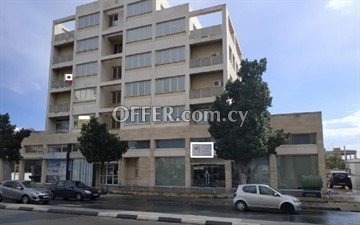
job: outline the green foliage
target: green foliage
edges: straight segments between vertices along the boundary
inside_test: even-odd
[[[326,168],[329,169],[345,169],[345,166],[343,160],[341,158],[334,156],[326,156],[325,160]]]
[[[239,79],[228,82],[222,95],[217,97],[211,110],[220,112],[221,118],[227,118],[229,111],[237,111],[248,112],[242,127],[239,115],[236,122],[226,121],[209,121],[210,125],[209,132],[215,140],[215,149],[218,157],[227,160],[235,160],[238,167],[242,167],[242,172],[248,174],[251,161],[256,158],[274,154],[277,146],[286,143],[289,134],[286,133],[282,130],[272,131],[270,124],[270,114],[267,108],[271,107],[272,98],[267,83],[262,80],[262,76],[266,69],[267,62],[265,58],[259,61],[255,60],[253,61],[243,60],[241,63],[241,68],[238,75]]]
[[[122,159],[122,155],[127,152],[128,146],[128,141],[123,141],[116,135],[109,132],[106,127],[106,124],[97,122],[99,121],[95,118],[91,118],[90,122],[88,124],[84,124],[81,129],[81,136],[78,137],[79,147],[81,152],[86,159],[90,163],[99,163],[103,165],[105,162],[116,161]]]
[[[11,162],[17,162],[22,158],[20,153],[21,145],[23,139],[29,136],[31,131],[29,130],[23,129],[16,131],[16,125],[12,125],[10,122],[10,117],[8,113],[4,114],[0,114],[0,159],[2,159]]]

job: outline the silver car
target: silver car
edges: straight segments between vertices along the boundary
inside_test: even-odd
[[[7,181],[1,184],[0,187],[0,202],[4,199],[14,200],[17,201],[21,201],[25,204],[27,204],[31,202],[37,202],[48,203],[50,199],[50,192],[46,190],[43,186],[37,183],[31,182],[33,181],[21,180],[18,180],[14,181]]]
[[[245,185],[239,185],[235,193],[235,196],[233,200],[234,205],[236,206],[238,210],[243,211],[247,210],[249,208],[259,208],[278,209],[285,213],[292,213],[297,212],[301,210],[301,202],[296,198],[292,196],[288,195],[284,195],[278,192],[267,185],[259,184],[247,184]]]

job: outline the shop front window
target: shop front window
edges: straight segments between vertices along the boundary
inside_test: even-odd
[[[25,180],[31,180],[35,182],[40,182],[41,180],[41,160],[25,160],[25,177],[24,175]]]
[[[192,186],[209,187],[225,187],[225,166],[222,164],[194,164],[191,166],[192,174]]]
[[[56,182],[60,180],[65,180],[66,178],[66,160],[56,159],[49,159],[47,162],[46,181],[48,183],[52,183]]]
[[[116,163],[110,163],[112,164],[107,164],[105,167],[105,174],[103,175],[104,183],[104,184],[109,185],[117,185],[118,183],[118,164]]]
[[[93,176],[93,165],[92,163],[88,163],[85,159],[74,159],[72,164],[72,180],[76,181],[80,181],[84,183],[89,186],[92,186]]]
[[[250,172],[249,183],[269,184],[270,171],[269,170],[269,162],[268,158],[262,157],[264,158],[259,158],[252,160],[250,167]],[[235,164],[236,163],[232,162],[232,185],[235,189],[239,184],[239,176],[238,169]]]
[[[156,158],[156,186],[184,186],[185,184],[185,161],[184,157],[158,157],[160,158]]]

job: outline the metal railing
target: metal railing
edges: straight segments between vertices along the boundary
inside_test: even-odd
[[[73,41],[74,39],[75,31],[69,31],[71,32],[67,32],[55,35],[54,37],[54,41]]]
[[[53,81],[51,84],[51,88],[61,88],[70,87],[69,83],[67,83],[64,81]]]
[[[214,54],[214,55],[202,58],[194,59],[190,59],[190,68],[202,67],[206,66],[210,66],[218,64],[222,64],[223,62],[223,58],[222,54]]]
[[[223,86],[219,86],[221,87],[213,87],[197,89],[190,90],[190,91],[189,95],[190,99],[202,98],[216,96],[221,95],[223,92],[224,91]]]
[[[71,111],[70,110],[70,104],[68,103],[65,104],[53,105],[50,106],[49,112],[52,113],[67,112]]]
[[[223,34],[222,33],[221,25],[217,25],[213,26],[200,29],[192,30],[190,33],[190,39],[200,39],[214,36],[219,35]]]
[[[55,56],[53,59],[53,64],[63,63],[64,62],[68,62],[73,60],[73,55],[68,55],[66,56]]]

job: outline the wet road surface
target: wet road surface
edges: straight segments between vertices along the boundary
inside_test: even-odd
[[[73,200],[55,200],[50,203],[52,205],[71,207],[79,207],[97,209],[125,210],[136,211],[143,211],[169,213],[187,214],[194,215],[210,216],[234,218],[274,221],[283,221],[307,223],[337,225],[358,225],[360,220],[360,213],[352,212],[330,211],[325,211],[303,210],[299,214],[291,215],[282,214],[277,211],[265,211],[261,210],[244,212],[237,211],[231,204],[231,199],[220,200],[224,202],[224,205],[215,204],[211,204],[212,201],[219,201],[210,199],[196,200],[185,198],[151,196],[127,196],[114,195],[102,197],[95,201],[91,201],[85,200],[81,202]]]

